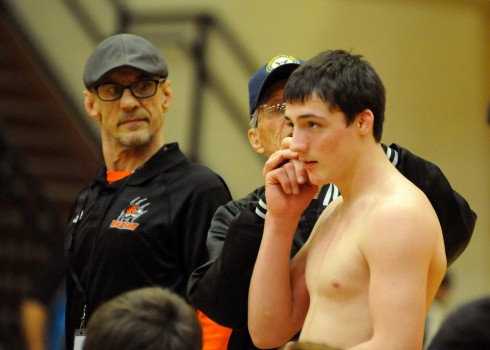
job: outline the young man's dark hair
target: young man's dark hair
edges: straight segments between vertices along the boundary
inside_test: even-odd
[[[200,350],[202,346],[202,331],[195,310],[176,294],[166,289],[155,287],[148,287],[125,293],[101,305],[95,312],[89,322],[87,329],[87,335],[83,349],[89,350]]]
[[[460,306],[451,313],[442,324],[439,330],[434,337],[428,348],[430,350],[444,350],[448,349],[455,350],[471,349],[474,350],[490,348],[490,296],[486,296],[468,302]]]
[[[284,96],[285,102],[304,102],[315,94],[323,101],[328,103],[331,109],[340,109],[346,116],[348,126],[353,122],[357,114],[366,109],[370,109],[375,117],[373,129],[375,141],[380,142],[382,134],[386,99],[384,86],[379,76],[369,62],[363,60],[363,56],[351,54],[343,50],[328,50],[314,57],[294,71],[290,76]],[[298,79],[301,83],[297,83]]]

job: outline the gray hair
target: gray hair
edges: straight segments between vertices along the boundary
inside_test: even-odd
[[[257,128],[258,126],[258,109],[255,109],[255,110],[251,116],[249,124],[250,128]]]

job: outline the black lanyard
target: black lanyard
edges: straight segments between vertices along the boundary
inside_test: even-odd
[[[82,219],[84,215],[84,211],[87,204],[89,195],[92,190],[93,189],[89,188],[82,195],[84,199],[81,199],[82,205],[80,210],[77,215],[77,220],[72,231],[70,240],[70,244],[68,248],[68,254],[67,263],[69,271],[78,291],[79,291],[82,296],[83,305],[83,311],[81,320],[80,329],[84,329],[85,326],[86,314],[87,297],[84,289],[77,275],[72,266],[70,257],[71,255],[70,253],[74,244],[75,234],[77,230],[78,226]]]
[[[85,325],[88,300],[86,291],[83,287],[81,282],[71,263],[71,254],[75,239],[75,235],[81,221],[85,215],[84,212],[88,202],[89,197],[93,190],[93,188],[89,188],[86,192],[81,195],[84,197],[79,200],[83,203],[79,215],[78,219],[72,231],[72,235],[68,255],[68,267],[72,278],[75,284],[77,289],[80,293],[82,295],[83,309],[80,326],[80,329],[84,329]],[[106,207],[106,210],[101,214],[101,218],[97,228],[92,247],[90,257],[87,284],[87,291],[89,286],[91,278],[95,249],[95,245],[104,217],[111,206],[126,186],[131,176],[131,174],[124,179],[124,181],[116,191],[116,193]]]

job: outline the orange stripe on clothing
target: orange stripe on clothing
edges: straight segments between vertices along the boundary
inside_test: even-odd
[[[199,310],[197,310],[197,315],[203,331],[203,345],[202,350],[226,350],[231,333],[232,329],[222,326],[218,324],[209,318],[203,313]]]

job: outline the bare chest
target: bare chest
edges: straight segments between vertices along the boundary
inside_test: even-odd
[[[313,299],[317,296],[346,300],[357,297],[366,292],[369,281],[369,270],[360,248],[362,240],[367,233],[366,223],[348,217],[340,219],[334,217],[330,220],[324,221],[317,226],[308,253],[306,268],[306,281],[311,298]]]

